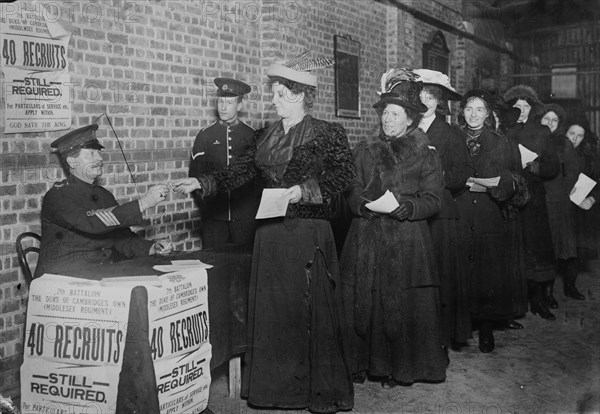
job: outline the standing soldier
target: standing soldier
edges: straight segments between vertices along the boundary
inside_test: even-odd
[[[238,115],[243,105],[243,98],[252,89],[245,83],[231,78],[217,78],[213,81],[217,87],[217,108],[219,119],[199,132],[195,140],[190,161],[189,176],[193,177],[207,174],[226,167],[242,154],[254,135],[254,129],[240,120]],[[211,247],[215,248],[226,243],[231,243],[249,248],[253,245],[256,226],[255,217],[261,194],[261,187],[254,182],[251,182],[231,192],[224,192],[212,197],[196,197],[201,210],[201,233],[203,248]]]

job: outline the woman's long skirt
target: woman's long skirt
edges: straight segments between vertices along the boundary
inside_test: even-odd
[[[294,408],[307,408],[313,412],[332,412],[351,409],[353,405],[353,385],[350,371],[346,362],[342,332],[345,323],[342,308],[338,261],[332,231],[328,220],[286,218],[267,220],[258,227],[254,246],[252,271],[249,292],[248,337],[248,350],[245,357],[246,368],[244,372],[242,394],[253,405],[263,407]]]

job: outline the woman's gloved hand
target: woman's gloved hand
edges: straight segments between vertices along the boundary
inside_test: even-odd
[[[382,215],[379,213],[377,213],[371,210],[366,207],[367,201],[363,201],[359,209],[361,216],[367,220],[372,220],[372,219],[380,217]]]
[[[389,212],[389,216],[395,219],[400,221],[408,219],[412,214],[413,212],[413,207],[412,203],[408,201],[403,201],[405,202],[400,203],[399,207],[398,207],[390,213]]]

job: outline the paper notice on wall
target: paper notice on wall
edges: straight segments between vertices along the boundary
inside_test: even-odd
[[[70,76],[68,69],[67,53],[70,35],[58,22],[55,16],[40,2],[17,2],[6,4],[0,4],[0,50],[0,66],[4,75],[3,84],[3,100],[5,104],[5,133],[19,133],[64,130],[71,127],[71,109]]]
[[[67,72],[34,72],[13,68],[4,68],[5,129],[5,133],[17,133],[64,130],[71,127],[71,98],[69,82],[71,75]]]
[[[206,268],[197,267],[166,274],[159,276],[162,287],[147,287],[148,297],[149,340],[156,378],[160,409],[160,413],[200,413],[207,407],[211,380],[210,372],[211,346],[209,339],[208,293]]]
[[[76,413],[91,412],[114,413],[116,408],[119,375],[123,361],[131,291],[132,287],[102,287],[101,282],[50,275],[45,275],[32,281],[29,294],[23,361],[21,368],[21,412],[26,413],[38,413],[63,412]]]

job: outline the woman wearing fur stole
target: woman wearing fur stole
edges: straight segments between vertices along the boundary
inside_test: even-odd
[[[381,98],[374,106],[380,116],[381,126],[379,134],[360,142],[354,150],[357,177],[350,192],[347,196],[349,207],[355,215],[341,255],[341,274],[346,315],[353,323],[349,341],[348,358],[356,382],[363,382],[367,375],[382,378],[384,388],[421,381],[445,381],[448,358],[442,343],[440,315],[439,280],[427,218],[439,212],[444,184],[440,158],[430,146],[427,137],[418,127],[421,114],[427,110],[420,100],[421,83],[414,82],[415,74],[403,69],[394,69],[383,75]],[[367,202],[381,197],[388,189],[400,205],[389,214],[378,214],[367,208]]]

